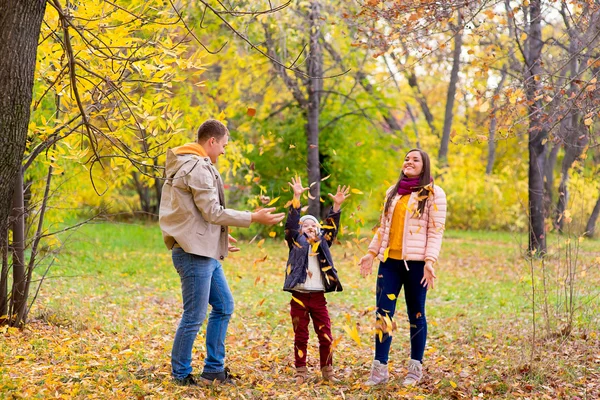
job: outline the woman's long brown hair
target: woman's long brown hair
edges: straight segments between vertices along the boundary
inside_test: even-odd
[[[431,175],[430,158],[426,152],[415,147],[406,153],[405,158],[412,152],[419,152],[422,158],[423,166],[420,176],[419,183],[417,187],[421,189],[418,192],[418,197],[422,197],[418,202],[418,209],[419,215],[423,215],[424,210],[428,195],[429,188],[426,187],[431,184],[433,187],[433,182]],[[399,178],[392,190],[388,193],[384,209],[384,213],[387,213],[392,202],[398,191],[401,180],[405,177],[402,170]]]

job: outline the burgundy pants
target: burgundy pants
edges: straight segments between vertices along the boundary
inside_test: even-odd
[[[293,325],[295,337],[295,367],[306,367],[307,347],[309,336],[308,325],[312,317],[314,330],[318,336],[319,344],[320,365],[322,369],[325,366],[332,365],[332,345],[333,339],[331,333],[331,324],[324,292],[314,292],[308,293],[296,292],[292,292],[291,306],[290,313]]]

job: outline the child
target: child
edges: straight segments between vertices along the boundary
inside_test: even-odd
[[[300,218],[300,195],[310,188],[302,188],[301,178],[293,178],[289,185],[293,188],[294,196],[285,227],[285,238],[290,250],[286,270],[286,276],[283,290],[291,292],[290,312],[295,336],[294,349],[296,373],[295,377],[297,385],[304,383],[307,378],[306,358],[309,335],[308,325],[312,317],[314,329],[318,336],[319,343],[320,363],[323,379],[327,381],[336,382],[332,366],[332,344],[331,325],[324,292],[343,291],[329,249],[337,234],[339,224],[341,203],[349,196],[349,187],[338,188],[336,195],[328,194],[333,200],[333,206],[326,219],[325,224],[321,227],[314,216],[306,215]]]

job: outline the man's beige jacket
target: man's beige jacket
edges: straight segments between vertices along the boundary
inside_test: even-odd
[[[193,143],[167,150],[165,175],[166,180],[163,186],[159,215],[159,222],[166,246],[171,249],[177,244],[187,253],[223,260],[228,255],[228,226],[248,227],[251,223],[251,213],[233,210],[225,208],[223,183],[220,175],[201,145]]]

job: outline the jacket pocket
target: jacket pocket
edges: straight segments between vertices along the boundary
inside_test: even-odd
[[[201,218],[200,217],[196,230],[196,234],[202,236],[206,233],[208,226],[208,222]]]

